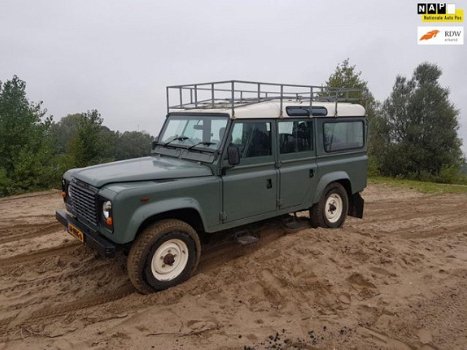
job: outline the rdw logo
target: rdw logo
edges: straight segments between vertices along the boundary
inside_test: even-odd
[[[419,26],[417,29],[417,41],[418,45],[464,45],[464,28],[461,26]]]
[[[435,37],[436,37],[436,36],[439,32],[439,30],[434,30],[430,31],[425,34],[421,37],[420,38],[419,40],[429,40]]]
[[[461,37],[462,33],[461,31],[445,31],[445,37]]]

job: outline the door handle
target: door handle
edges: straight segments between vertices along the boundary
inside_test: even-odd
[[[266,189],[267,188],[268,189],[272,188],[272,180],[271,179],[267,179]]]
[[[314,169],[310,169],[309,172],[309,177],[312,178],[314,177]]]

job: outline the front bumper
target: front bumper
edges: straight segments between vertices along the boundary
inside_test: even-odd
[[[105,238],[96,231],[91,229],[82,223],[78,221],[64,210],[60,210],[56,212],[56,219],[63,225],[68,229],[68,225],[71,224],[78,228],[82,232],[84,236],[84,243],[88,246],[96,250],[101,256],[108,257],[114,257],[117,247],[114,243]]]

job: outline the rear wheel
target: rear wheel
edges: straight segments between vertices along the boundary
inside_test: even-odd
[[[164,289],[174,286],[188,279],[194,272],[199,262],[201,247],[198,235],[192,227],[183,221],[173,219],[169,219],[158,222],[144,230],[138,237],[133,244],[128,255],[127,265],[130,280],[137,290],[145,294]]]
[[[314,205],[310,210],[310,217],[313,227],[337,228],[342,226],[346,218],[348,210],[348,197],[347,192],[343,186],[339,183],[335,182],[328,185],[323,192],[323,194],[319,202]]]

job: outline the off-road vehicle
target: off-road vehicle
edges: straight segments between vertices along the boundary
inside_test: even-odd
[[[62,184],[66,211],[56,211],[56,217],[70,233],[105,256],[112,257],[118,249],[124,248],[128,250],[127,267],[130,280],[140,292],[147,293],[168,288],[186,280],[194,273],[200,259],[201,249],[200,237],[290,213],[309,210],[311,225],[332,228],[342,227],[347,215],[363,217],[363,200],[359,194],[367,185],[367,123],[364,106],[352,103],[354,90],[311,86],[239,81],[224,81],[167,87],[167,117],[153,148],[152,156],[69,170],[64,174]]]

